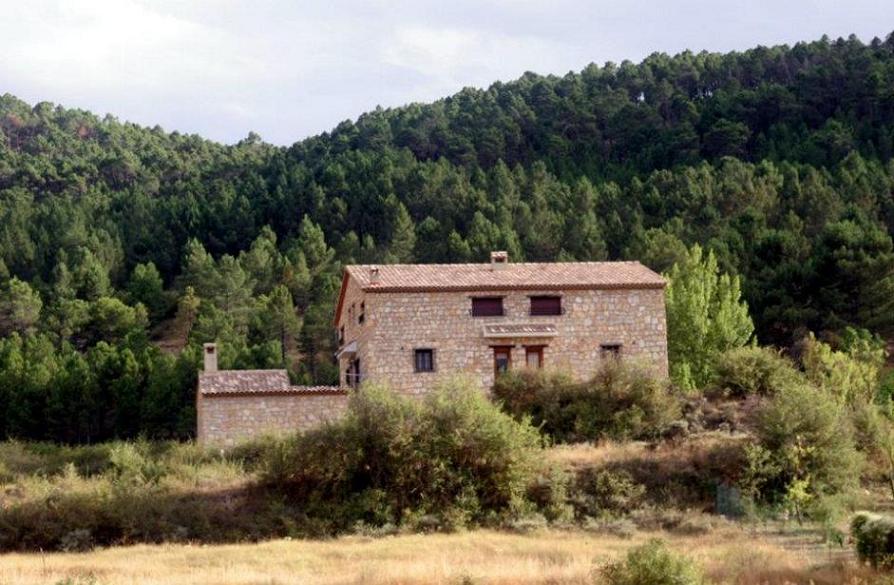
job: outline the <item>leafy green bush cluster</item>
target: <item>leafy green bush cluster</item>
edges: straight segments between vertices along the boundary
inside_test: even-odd
[[[860,560],[869,564],[876,569],[894,569],[894,519],[869,513],[858,513],[851,521],[851,535],[854,540],[857,554]]]
[[[623,561],[618,561],[601,567],[596,576],[596,583],[603,585],[700,585],[707,583],[699,568],[690,559],[670,551],[661,540],[655,539],[631,550]]]
[[[637,508],[643,501],[645,493],[645,486],[635,480],[630,473],[624,470],[613,471],[601,469],[586,468],[580,471],[576,476],[572,484],[571,499],[576,518],[582,519],[587,517],[596,518],[613,515],[625,515]]]
[[[746,464],[739,483],[756,502],[778,506],[800,518],[804,515],[828,515],[830,502],[836,497],[848,494],[855,487],[866,460],[888,462],[889,476],[894,478],[894,446],[891,419],[879,405],[884,402],[881,395],[881,369],[886,355],[883,342],[866,331],[847,328],[836,342],[837,349],[809,334],[795,348],[801,369],[769,348],[742,348],[725,352],[716,363],[715,388],[735,397],[765,395],[754,422],[755,441],[746,448]]]
[[[811,506],[825,497],[847,492],[855,486],[861,470],[863,459],[855,444],[853,427],[847,408],[828,393],[807,383],[784,386],[759,412],[755,430],[756,442],[747,449],[747,462],[741,482],[747,493],[759,501],[782,505],[798,517],[802,517]]]
[[[501,402],[505,410],[517,417],[528,417],[547,434],[558,442],[577,442],[603,438],[626,439],[649,439],[659,437],[680,415],[680,403],[666,382],[653,375],[648,369],[632,364],[614,361],[604,364],[592,379],[582,383],[574,382],[566,374],[533,370],[524,370],[508,373],[498,378],[493,390],[494,398]]]
[[[372,526],[420,522],[426,526],[447,528],[497,521],[534,505],[527,497],[529,487],[538,478],[540,437],[536,429],[501,412],[481,391],[466,381],[452,380],[421,400],[397,396],[384,387],[368,386],[351,397],[347,415],[342,420],[287,440],[268,452],[261,482],[283,493],[290,502],[299,503],[307,518],[319,524],[321,530],[340,530],[361,522]]]
[[[794,363],[781,355],[777,350],[768,347],[746,346],[729,350],[718,356],[714,363],[714,374],[711,386],[712,390],[732,397],[741,398],[753,395],[772,396],[781,388],[801,381],[804,376],[797,371]]]

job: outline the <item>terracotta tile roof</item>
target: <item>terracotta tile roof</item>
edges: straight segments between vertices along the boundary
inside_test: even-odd
[[[242,395],[249,394],[253,395],[272,394],[324,394],[343,393],[347,391],[337,386],[291,386],[286,370],[226,370],[214,372],[199,372],[199,390],[202,395]]]
[[[481,291],[492,290],[531,290],[661,288],[666,284],[664,278],[638,262],[557,262],[553,263],[509,263],[494,269],[490,263],[464,264],[432,264],[352,265],[346,267],[346,272],[356,279],[362,289],[369,292]],[[378,268],[378,282],[371,282],[371,271]]]

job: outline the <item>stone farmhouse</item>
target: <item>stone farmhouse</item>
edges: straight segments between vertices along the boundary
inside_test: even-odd
[[[492,252],[490,263],[423,265],[353,265],[345,268],[334,321],[338,335],[339,387],[292,387],[284,370],[217,371],[215,345],[205,346],[205,371],[200,373],[197,402],[198,440],[224,443],[263,432],[307,428],[343,413],[349,392],[365,381],[380,382],[405,395],[421,395],[433,389],[443,377],[464,373],[480,381],[483,388],[490,388],[499,373],[519,367],[560,369],[581,380],[590,376],[608,359],[636,360],[653,368],[660,376],[668,375],[664,278],[637,262],[589,262],[511,263],[505,252]]]

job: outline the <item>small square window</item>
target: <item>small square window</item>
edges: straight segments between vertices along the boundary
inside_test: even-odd
[[[610,359],[620,359],[622,350],[622,344],[602,344],[600,347],[600,356],[603,360]]]
[[[414,358],[415,372],[419,373],[426,372],[431,372],[435,371],[434,358],[434,349],[416,349],[414,352]]]
[[[358,324],[363,324],[365,320],[365,302],[361,302],[360,307],[360,309],[358,317]]]

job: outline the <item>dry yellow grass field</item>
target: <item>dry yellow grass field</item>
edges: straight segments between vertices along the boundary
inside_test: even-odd
[[[11,554],[0,556],[0,582],[4,585],[41,585],[59,583],[109,585],[195,585],[358,584],[385,585],[486,583],[491,584],[576,584],[593,583],[594,568],[652,537],[664,537],[674,549],[689,555],[702,564],[711,580],[738,585],[798,583],[830,584],[871,582],[871,574],[849,562],[836,562],[805,552],[784,548],[781,543],[754,535],[733,525],[699,536],[640,534],[628,539],[577,531],[546,530],[528,534],[515,534],[485,530],[453,534],[409,535],[378,538],[348,537],[324,541],[299,541],[279,540],[256,544],[216,546],[167,545],[122,547],[77,554]]]

